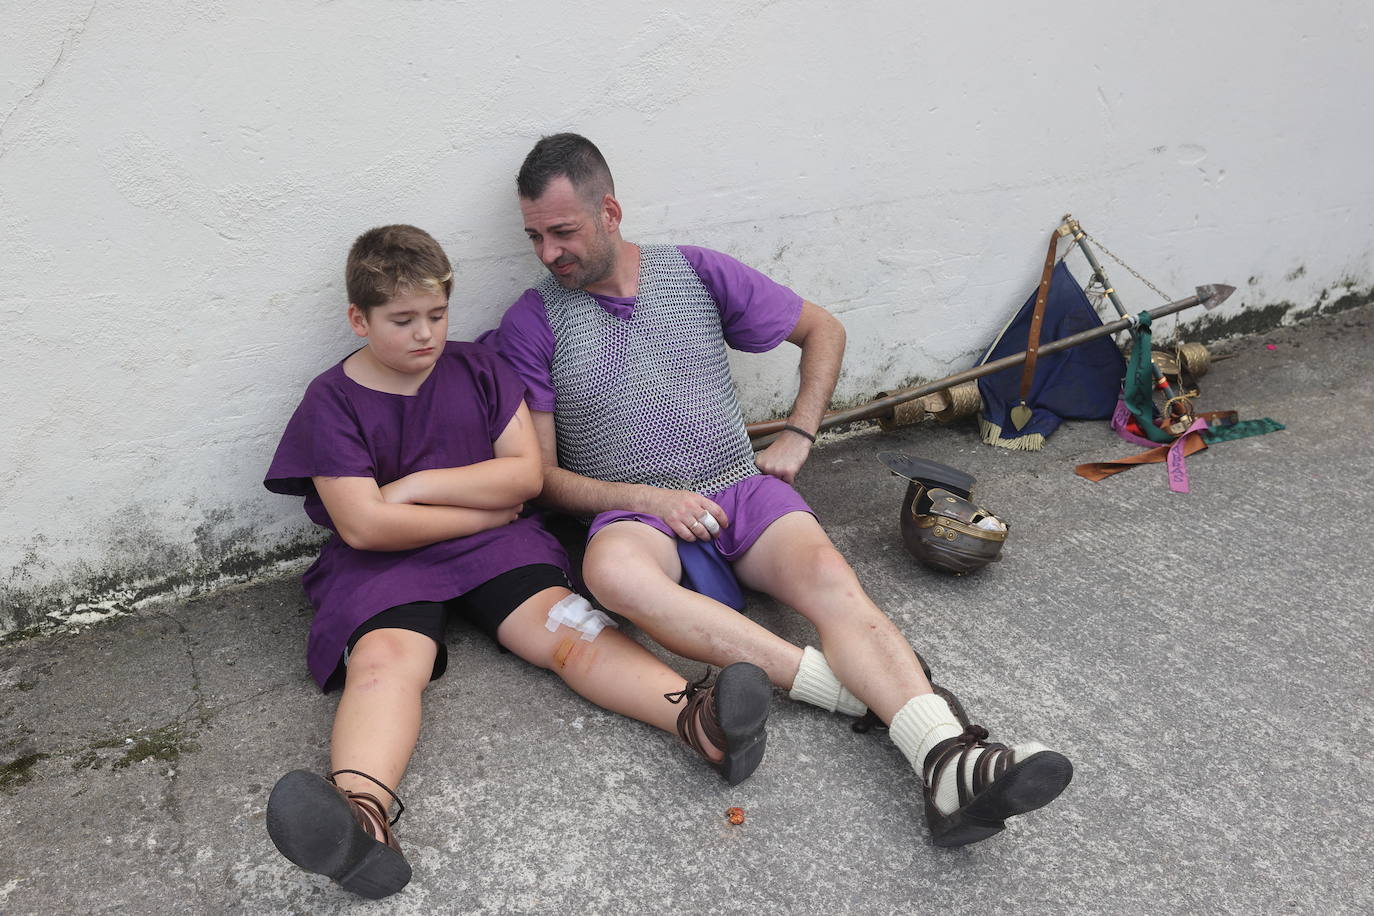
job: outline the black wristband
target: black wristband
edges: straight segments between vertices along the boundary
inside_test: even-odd
[[[782,427],[783,431],[790,431],[798,434],[804,437],[813,443],[816,441],[816,436],[796,426],[784,423]]]

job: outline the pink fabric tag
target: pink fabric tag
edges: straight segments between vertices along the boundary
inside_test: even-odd
[[[1188,475],[1186,467],[1183,446],[1189,435],[1200,432],[1209,428],[1207,422],[1201,418],[1196,418],[1183,435],[1179,436],[1169,448],[1166,463],[1170,489],[1175,492],[1184,493],[1190,492]]]
[[[1168,449],[1166,463],[1170,489],[1175,492],[1186,493],[1190,492],[1183,445],[1188,435],[1210,428],[1205,420],[1197,417],[1184,433],[1175,439]],[[1126,425],[1133,417],[1123,400],[1119,399],[1111,421],[1111,428],[1124,440],[1149,448],[1157,448],[1161,445],[1129,430]]]

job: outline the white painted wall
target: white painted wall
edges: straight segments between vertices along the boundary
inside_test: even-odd
[[[0,631],[33,623],[48,611],[119,606],[143,594],[259,567],[271,552],[310,534],[296,503],[262,491],[259,478],[303,385],[353,346],[343,321],[342,263],[349,241],[368,226],[405,220],[430,229],[457,264],[454,337],[486,329],[539,270],[521,235],[511,181],[520,160],[539,134],[572,128],[598,141],[616,173],[629,238],[716,246],[757,266],[843,317],[851,339],[840,399],[966,367],[1034,284],[1047,234],[1067,210],[1176,296],[1209,281],[1241,287],[1227,313],[1286,301],[1299,309],[1374,281],[1374,184],[1368,164],[1374,133],[1366,99],[1374,78],[1370,5],[1354,0],[1285,5],[1216,0],[1179,4],[1036,2],[976,4],[794,0],[531,2],[3,2],[0,13],[0,293],[9,352],[1,364]],[[789,401],[794,360],[781,354],[737,361],[748,415],[762,419]],[[1127,304],[1144,308],[1159,301],[1117,270]]]

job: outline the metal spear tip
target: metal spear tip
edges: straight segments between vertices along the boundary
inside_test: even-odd
[[[1211,310],[1219,306],[1235,292],[1235,287],[1223,284],[1210,284],[1196,287],[1196,294],[1206,310]]]

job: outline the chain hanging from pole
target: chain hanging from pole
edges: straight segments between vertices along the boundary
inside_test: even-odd
[[[1106,297],[1106,288],[1101,281],[1097,274],[1093,272],[1087,284],[1083,288],[1085,295],[1094,311],[1098,311],[1104,298]]]
[[[1126,270],[1134,277],[1157,294],[1166,302],[1172,301],[1172,298],[1119,257],[1098,238],[1090,234],[1080,226],[1079,230],[1082,235]],[[1100,287],[1096,273],[1093,278],[1089,285],[1090,287],[1095,283]],[[1099,293],[1093,304],[1100,303],[1103,294]]]
[[[1090,273],[1088,281],[1083,287],[1083,291],[1089,302],[1091,307],[1095,312],[1100,310],[1101,304],[1106,294],[1106,288],[1095,271]],[[1077,247],[1071,241],[1058,256],[1056,264],[1062,263]],[[1061,238],[1072,238],[1069,234],[1061,232]],[[1087,238],[1087,233],[1079,228],[1083,236]]]

